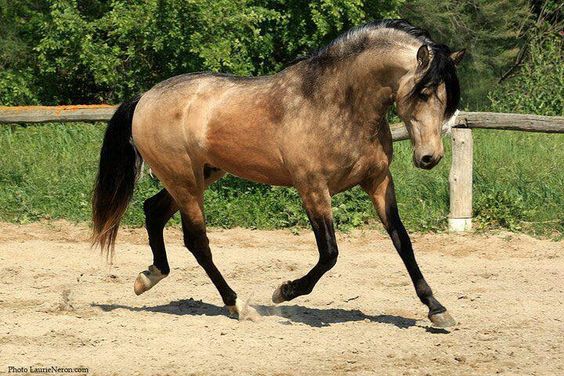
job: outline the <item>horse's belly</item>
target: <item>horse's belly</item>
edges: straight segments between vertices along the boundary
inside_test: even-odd
[[[238,177],[260,183],[272,185],[285,186],[291,186],[292,182],[290,177],[282,167],[267,163],[263,160],[258,160],[249,156],[242,156],[235,158],[231,155],[226,156],[210,155],[210,164]]]
[[[206,145],[206,158],[209,164],[222,169],[232,174],[248,180],[271,185],[288,186],[292,186],[292,180],[287,170],[284,165],[277,147],[272,140],[262,139],[242,130],[236,134],[229,134],[232,132],[224,132],[218,137],[208,134]]]

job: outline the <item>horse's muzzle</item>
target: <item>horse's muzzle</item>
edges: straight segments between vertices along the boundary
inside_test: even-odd
[[[425,153],[418,154],[417,152],[414,152],[413,157],[413,161],[415,166],[419,168],[429,170],[436,166],[440,161],[444,155],[441,153],[437,153],[433,154],[429,153],[425,154]]]

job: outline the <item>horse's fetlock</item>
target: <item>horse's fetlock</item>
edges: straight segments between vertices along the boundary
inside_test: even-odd
[[[226,306],[235,306],[236,304],[237,299],[237,295],[235,292],[231,292],[227,294],[227,295],[223,297],[223,301]]]
[[[432,290],[425,280],[423,279],[422,279],[417,282],[415,287],[416,289],[417,296],[423,301],[423,300],[427,300],[428,298],[433,296],[433,294]],[[423,302],[426,303],[426,301]]]

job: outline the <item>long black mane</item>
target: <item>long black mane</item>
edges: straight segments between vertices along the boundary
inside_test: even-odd
[[[371,46],[369,35],[372,31],[379,29],[386,29],[399,30],[414,38],[431,49],[433,57],[426,73],[414,86],[409,96],[414,100],[425,87],[434,91],[441,83],[445,84],[447,99],[445,114],[447,118],[452,116],[457,109],[460,99],[460,88],[454,63],[450,56],[451,51],[448,46],[434,42],[427,31],[414,26],[402,19],[385,19],[367,23],[353,28],[342,34],[324,47],[306,56],[297,58],[294,62],[305,60],[311,66],[323,67],[351,55],[360,53]]]
[[[445,110],[446,117],[449,118],[453,115],[459,105],[460,97],[460,87],[456,72],[456,68],[454,63],[450,56],[451,51],[446,45],[440,44],[434,44],[429,46],[432,50],[434,56],[426,73],[414,86],[411,91],[410,96],[414,98],[419,95],[424,88],[430,88],[434,92],[441,83],[445,83],[446,94],[447,98]]]

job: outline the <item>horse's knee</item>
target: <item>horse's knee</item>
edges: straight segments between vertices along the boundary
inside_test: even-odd
[[[209,240],[205,232],[205,231],[194,230],[186,233],[184,237],[184,244],[187,249],[193,254],[197,261],[201,265],[212,261],[212,256],[211,251],[209,245]]]
[[[184,245],[191,251],[199,250],[200,249],[209,247],[209,242],[204,226],[200,226],[196,227],[192,227],[188,229],[184,232]]]
[[[335,246],[335,248],[329,248],[326,253],[323,254],[320,258],[319,264],[325,269],[328,270],[334,267],[338,259],[338,250]]]
[[[143,206],[145,217],[145,224],[148,229],[156,228],[157,229],[163,229],[173,212],[172,208],[173,204],[172,199],[167,192],[164,190],[144,201]]]
[[[146,220],[147,221],[151,218],[155,217],[154,216],[154,208],[155,196],[154,196],[145,200],[143,204],[143,209]]]

